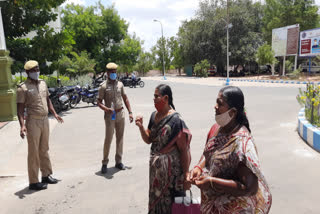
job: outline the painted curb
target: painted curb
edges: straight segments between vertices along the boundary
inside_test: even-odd
[[[235,79],[229,78],[229,81],[233,81],[250,82],[255,82],[270,83],[274,83],[291,84],[306,84],[309,83],[305,81],[301,82],[303,81],[298,81],[282,80],[261,80],[245,79]],[[228,79],[226,78],[221,78],[218,80],[222,81],[226,81]],[[309,82],[312,84],[316,84],[320,85],[320,82]]]
[[[320,152],[320,130],[308,122],[305,117],[305,109],[303,108],[299,111],[298,118],[298,132],[301,137],[309,146],[313,147],[316,151]]]

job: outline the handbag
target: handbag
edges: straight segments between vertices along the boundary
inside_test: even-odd
[[[174,214],[201,214],[200,209],[200,202],[196,200],[193,199],[191,189],[190,191],[190,197],[186,196],[182,197],[176,197],[174,198],[174,202],[172,205],[171,213]]]

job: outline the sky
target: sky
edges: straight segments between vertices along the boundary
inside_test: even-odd
[[[140,39],[144,41],[143,47],[145,51],[149,51],[151,47],[155,45],[157,40],[161,37],[161,26],[159,22],[153,22],[154,19],[161,21],[163,28],[163,33],[164,37],[176,36],[180,25],[185,20],[189,20],[194,17],[199,4],[199,0],[101,0],[102,4],[108,6],[114,4],[120,16],[129,23],[129,33],[131,34],[135,33]],[[66,3],[72,3],[86,6],[95,5],[98,0],[67,0]],[[320,0],[316,0],[316,4],[320,6]]]

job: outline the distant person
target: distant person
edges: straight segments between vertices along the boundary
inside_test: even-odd
[[[56,113],[52,104],[49,98],[49,93],[45,81],[39,79],[40,70],[37,61],[31,60],[25,63],[24,68],[28,76],[27,80],[19,85],[17,91],[17,105],[18,117],[21,129],[20,131],[20,135],[23,139],[27,134],[28,148],[28,165],[29,187],[30,190],[42,190],[47,188],[47,184],[55,184],[59,181],[52,177],[52,168],[50,158],[48,153],[49,149],[49,130],[48,109],[61,124],[64,120]],[[38,178],[39,169],[40,169],[42,176],[41,184]],[[26,107],[27,115],[26,122],[24,122],[24,111]]]
[[[103,174],[107,173],[107,165],[109,161],[109,154],[110,148],[114,133],[115,130],[116,134],[116,144],[115,167],[121,170],[125,170],[125,166],[122,162],[123,148],[123,140],[125,124],[125,114],[123,110],[123,101],[129,113],[129,119],[131,124],[133,121],[133,117],[131,108],[129,100],[125,92],[123,83],[117,80],[117,68],[118,66],[114,63],[108,63],[106,66],[107,71],[108,79],[101,84],[99,88],[98,97],[98,106],[104,111],[105,127],[105,139],[104,144],[102,165],[101,169],[101,173]],[[104,104],[102,103],[104,100]]]
[[[253,213],[265,214],[269,212],[272,201],[270,190],[264,177],[261,170],[256,147],[249,127],[249,123],[244,108],[244,95],[238,87],[228,86],[221,89],[216,100],[215,111],[215,117],[216,123],[211,128],[208,134],[206,143],[203,154],[199,162],[190,173],[188,180],[201,189],[201,213],[205,214],[218,213],[246,213],[255,214]]]
[[[134,75],[134,71],[131,75],[132,83],[134,87],[135,89],[136,87],[136,78],[137,80],[135,73]]]
[[[157,86],[154,93],[154,103],[156,111],[151,114],[149,124],[147,129],[144,128],[142,116],[137,116],[135,121],[140,131],[143,141],[148,144],[151,144],[150,152],[149,171],[149,214],[171,214],[171,206],[174,201],[174,197],[185,196],[185,190],[190,189],[190,183],[185,179],[187,179],[189,167],[191,160],[190,148],[191,134],[184,121],[178,112],[176,112],[173,104],[173,100],[171,88],[168,85],[162,84]]]

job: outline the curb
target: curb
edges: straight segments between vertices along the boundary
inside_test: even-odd
[[[305,109],[303,108],[299,111],[298,118],[298,132],[301,137],[306,143],[317,151],[320,152],[320,131],[319,129],[315,127],[306,120],[305,115]]]
[[[275,83],[292,84],[308,84],[306,83],[316,84],[320,85],[320,82],[315,82],[299,81],[283,80],[262,80],[246,79],[235,79],[229,78],[230,81],[247,82],[254,82],[271,83]],[[226,78],[221,78],[218,80],[225,81],[228,79]]]

